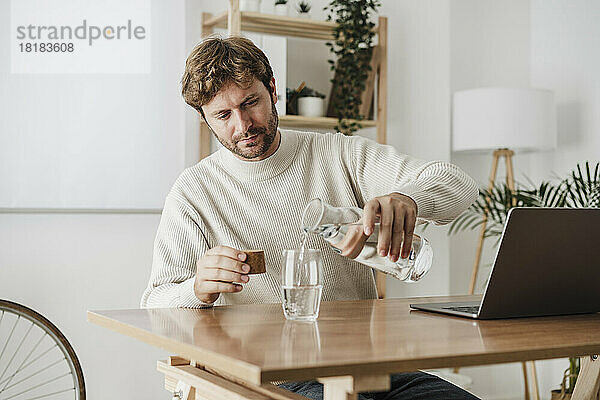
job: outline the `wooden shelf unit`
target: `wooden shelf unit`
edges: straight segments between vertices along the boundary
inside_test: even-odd
[[[334,129],[338,121],[338,118],[328,117],[307,117],[296,115],[280,115],[279,120],[280,126],[287,127],[312,128],[321,129]],[[359,123],[364,127],[376,127],[378,123],[374,120],[355,121]]]
[[[228,11],[216,15],[202,13],[202,36],[207,37],[217,28],[227,29],[229,36],[240,35],[244,31],[274,35],[322,40],[333,40],[333,30],[337,24],[333,22],[322,21],[252,12],[240,11],[239,0],[229,0]],[[377,127],[377,142],[383,144],[387,143],[386,132],[387,110],[387,18],[379,16],[376,28],[378,43],[374,52],[374,57],[372,65],[376,65],[377,79],[375,83],[377,90],[375,120],[364,120],[358,122],[364,127]],[[326,129],[334,129],[337,122],[337,118],[323,117],[312,118],[294,115],[279,115],[280,125],[286,127]],[[200,129],[200,157],[204,158],[210,154],[212,133],[206,124],[201,120]],[[378,272],[376,277],[377,287],[380,299],[385,297],[385,274]]]
[[[329,40],[333,39],[333,29],[336,25],[333,22],[309,20],[302,18],[275,15],[253,12],[244,12],[239,12],[241,24],[240,31],[245,31],[275,35],[306,38],[321,40]],[[216,16],[211,16],[204,20],[203,27],[213,29],[218,28],[227,29],[229,10]]]

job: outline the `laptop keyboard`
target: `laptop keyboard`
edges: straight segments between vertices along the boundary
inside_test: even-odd
[[[454,306],[450,307],[443,307],[444,309],[468,313],[471,314],[477,314],[479,311],[480,306]]]

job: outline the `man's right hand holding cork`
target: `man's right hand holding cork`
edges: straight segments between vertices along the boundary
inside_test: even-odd
[[[239,292],[243,289],[242,284],[249,281],[249,274],[265,273],[266,269],[265,264],[264,251],[260,250],[251,250],[245,251],[239,250],[226,246],[217,246],[210,249],[197,261],[194,288],[195,295],[201,301],[208,304],[213,303],[218,299],[220,293],[228,292],[233,293]]]

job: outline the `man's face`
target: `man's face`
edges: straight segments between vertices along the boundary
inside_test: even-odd
[[[220,143],[240,159],[257,161],[265,159],[275,152],[279,143],[277,125],[278,127],[278,116],[274,105],[277,100],[274,78],[270,83],[273,90],[270,95],[263,83],[256,79],[248,89],[243,89],[234,83],[230,83],[223,87],[213,99],[202,107],[207,123]]]

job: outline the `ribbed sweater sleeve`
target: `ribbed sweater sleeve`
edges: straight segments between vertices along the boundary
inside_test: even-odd
[[[144,292],[140,304],[142,308],[166,308],[173,307],[196,308],[203,307],[208,305],[198,300],[193,289],[196,268],[195,263],[209,247],[206,239],[202,231],[202,222],[197,212],[173,191],[167,197],[162,214],[155,241],[151,274],[148,286]]]
[[[458,167],[445,161],[434,161],[428,162],[397,153],[392,146],[382,146],[361,137],[354,137],[349,142],[351,149],[353,169],[364,203],[373,198],[395,192],[410,196],[417,204],[418,218],[430,221],[438,225],[449,223],[469,207],[477,199],[478,191],[475,181],[467,175]]]

